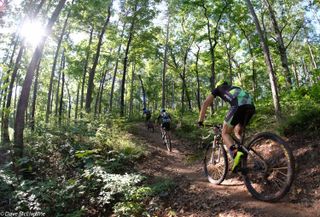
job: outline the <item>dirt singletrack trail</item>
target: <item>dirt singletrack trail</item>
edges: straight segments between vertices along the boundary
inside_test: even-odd
[[[202,217],[216,216],[225,217],[251,217],[255,216],[260,217],[320,217],[320,201],[318,197],[312,200],[307,195],[299,194],[305,190],[298,187],[293,186],[289,194],[280,201],[276,203],[268,203],[259,201],[253,198],[247,190],[240,176],[228,173],[225,181],[219,186],[210,184],[204,174],[201,160],[192,161],[188,160],[194,153],[195,145],[177,138],[172,134],[172,153],[168,152],[162,142],[159,128],[152,132],[148,131],[144,124],[135,124],[133,134],[144,142],[147,146],[148,154],[137,167],[136,169],[152,178],[163,177],[167,177],[174,181],[176,187],[170,192],[164,193],[161,197],[155,198],[150,202],[150,206],[157,203],[157,210],[155,216],[179,216]],[[319,196],[320,192],[314,191]],[[314,180],[314,182],[320,182],[320,180]]]

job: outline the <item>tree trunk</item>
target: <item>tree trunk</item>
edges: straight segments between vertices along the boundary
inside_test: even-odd
[[[3,131],[2,137],[4,145],[10,142],[9,135],[9,131],[8,126],[9,128],[9,119],[11,103],[13,89],[15,80],[16,80],[18,70],[20,66],[20,64],[25,47],[23,42],[20,44],[22,44],[19,50],[19,52],[15,62],[14,68],[11,77],[8,89],[7,91],[8,91],[6,98],[6,103],[5,110],[3,113],[2,125]]]
[[[131,80],[130,96],[129,111],[129,117],[131,118],[133,114],[133,93],[134,85],[135,69],[136,65],[134,61],[132,64]]]
[[[165,108],[166,106],[165,99],[166,99],[165,95],[166,91],[166,75],[167,65],[168,57],[167,59],[168,45],[169,38],[170,22],[170,17],[169,10],[167,11],[168,15],[168,18],[166,28],[166,40],[165,45],[164,58],[163,63],[162,80],[162,108]]]
[[[36,71],[34,87],[33,93],[32,104],[31,118],[30,123],[31,130],[34,131],[35,127],[35,115],[36,101],[37,97],[38,83],[40,67],[40,61]]]
[[[62,56],[61,58],[59,71],[57,83],[56,95],[55,100],[55,117],[58,117],[59,105],[59,97],[60,85],[62,72],[63,68],[64,56],[64,51],[62,52]]]
[[[90,54],[90,50],[92,42],[93,34],[94,27],[92,26],[90,33],[90,36],[88,46],[86,50],[86,58],[84,68],[82,80],[81,91],[80,104],[81,112],[81,116],[82,118],[82,113],[84,98],[84,90],[85,82],[87,71],[89,60]]]
[[[135,23],[137,7],[138,5],[138,1],[136,1],[134,8],[134,12],[133,10],[134,15],[132,19],[130,28],[129,33],[129,35],[126,47],[124,61],[123,65],[124,67],[122,80],[121,87],[121,91],[120,108],[120,115],[123,117],[125,113],[125,105],[124,101],[125,89],[126,76],[128,64],[128,59],[129,51],[132,39],[133,39]]]
[[[61,91],[60,97],[59,110],[59,126],[61,125],[62,121],[62,115],[64,103],[63,102],[64,92],[65,76],[64,70],[62,70],[62,76]]]
[[[95,105],[94,116],[98,115],[96,114],[99,113],[100,115],[101,111],[101,107],[102,95],[103,91],[106,78],[109,68],[108,70],[109,61],[111,60],[108,59],[105,65],[106,69],[105,68],[101,81],[100,79],[100,83],[98,93],[96,99]],[[112,52],[113,51],[109,52],[112,53]]]
[[[281,111],[278,93],[276,80],[276,76],[274,71],[271,59],[268,45],[260,26],[260,24],[257,16],[255,12],[252,4],[250,0],[246,0],[246,2],[253,18],[258,34],[259,35],[261,44],[264,54],[265,61],[269,72],[269,76],[272,94],[275,113],[277,120],[280,121],[281,119]]]
[[[79,104],[80,91],[80,88],[81,82],[78,82],[77,91],[76,101],[75,114],[75,120],[79,119],[78,118],[78,114]]]
[[[276,37],[277,45],[280,56],[281,61],[283,69],[284,69],[284,74],[286,79],[287,85],[290,89],[292,87],[292,83],[291,76],[289,68],[288,60],[287,55],[287,50],[284,44],[282,33],[279,27],[278,23],[276,19],[275,13],[269,1],[270,0],[265,0],[265,2],[267,5],[267,6],[272,23],[273,28],[276,35]]]
[[[307,38],[307,43],[310,55],[312,62],[312,64],[314,69],[317,69],[317,66],[314,55],[313,54],[310,44]]]
[[[200,81],[199,74],[198,65],[200,50],[200,48],[197,44],[198,51],[197,49],[196,58],[196,70],[195,68],[196,73],[197,87],[197,91],[196,96],[198,109],[200,112],[201,108],[201,102],[200,98],[201,100],[200,89]]]
[[[114,72],[112,80],[112,84],[110,93],[109,110],[110,111],[112,111],[113,100],[114,88],[116,78],[117,74],[119,60],[122,45],[121,41],[122,42],[124,31],[126,23],[124,23],[123,26],[121,34],[121,40],[120,44],[118,48],[116,59],[115,68],[114,67]]]
[[[253,98],[255,99],[257,94],[256,93],[257,88],[256,75],[255,62],[255,58],[251,44],[251,41],[245,30],[240,26],[240,28],[248,43],[248,46],[250,54],[252,65],[251,63],[252,77],[252,86]]]
[[[295,62],[292,66],[293,69],[292,69],[294,73],[295,78],[297,87],[299,87],[299,85],[300,87],[298,74]]]
[[[107,28],[110,18],[111,14],[112,0],[108,8],[108,15],[106,19],[100,34],[97,48],[94,60],[93,65],[90,71],[89,76],[87,91],[86,100],[86,112],[89,113],[91,109],[92,96],[92,92],[94,87],[94,80],[96,68],[98,64],[98,62],[100,55],[101,48],[103,40],[103,37]]]
[[[214,38],[212,39],[210,26],[211,26],[210,22],[207,8],[204,0],[202,0],[201,5],[204,10],[204,15],[206,19],[206,22],[208,37],[210,48],[211,66],[211,76],[210,80],[211,88],[213,89],[215,86],[215,48],[218,42],[218,37],[219,37],[218,33],[219,27],[219,23],[221,19],[225,9],[227,8],[228,4],[226,4],[219,15],[215,28]]]
[[[141,76],[142,75],[138,75],[138,77],[140,81],[142,90],[143,100],[143,108],[147,108],[146,105],[146,94],[145,90]]]
[[[49,121],[49,117],[51,113],[52,109],[51,100],[53,93],[52,95],[53,81],[54,77],[57,63],[58,58],[61,45],[65,32],[67,25],[70,13],[70,9],[66,18],[60,35],[55,53],[54,59],[51,72],[49,87],[47,98],[47,105],[45,122],[48,123]]]
[[[28,101],[29,101],[30,89],[34,75],[34,72],[38,65],[42,56],[43,51],[45,43],[47,36],[43,36],[39,44],[36,48],[33,55],[30,63],[28,67],[25,79],[23,85],[20,98],[17,106],[17,110],[15,122],[14,141],[14,153],[15,157],[23,157],[23,134],[25,123],[25,113],[27,109]],[[46,32],[50,35],[52,28],[60,13],[65,4],[66,0],[60,0],[47,24],[46,28]]]

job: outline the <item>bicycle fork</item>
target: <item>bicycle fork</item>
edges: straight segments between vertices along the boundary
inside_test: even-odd
[[[209,162],[211,164],[215,164],[219,162],[220,160],[221,150],[219,147],[218,151],[218,154],[215,160],[214,151],[216,150],[217,146],[217,140],[215,136],[214,139],[212,143],[212,150]]]

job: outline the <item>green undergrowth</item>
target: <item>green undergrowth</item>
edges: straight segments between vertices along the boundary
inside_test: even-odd
[[[303,131],[310,134],[319,133],[320,129],[320,84],[319,83],[309,87],[304,86],[297,89],[285,91],[280,97],[280,100],[282,112],[282,120],[278,122],[275,115],[273,102],[271,96],[261,99],[256,100],[255,104],[256,108],[256,113],[250,121],[250,123],[247,127],[247,132],[249,136],[259,132],[268,131],[283,135],[290,135]],[[204,135],[208,135],[208,129],[199,129],[197,126],[197,122],[199,114],[198,110],[193,112],[187,112],[179,117],[176,122],[175,134],[181,138],[184,138],[196,145],[201,137]],[[228,110],[228,105],[219,108],[211,114],[208,110],[205,123],[214,124],[223,123],[224,117]]]
[[[146,209],[147,200],[160,193],[159,188],[163,191],[171,186],[168,181],[161,180],[153,185],[146,184],[147,177],[140,174],[134,169],[134,165],[145,153],[144,146],[127,133],[125,121],[121,120],[109,121],[110,120],[90,121],[83,120],[71,125],[65,125],[58,128],[40,127],[33,133],[28,133],[25,143],[25,156],[14,163],[9,161],[0,167],[0,210],[14,212],[38,211],[43,213],[47,216],[79,216],[106,215],[114,213],[118,216],[142,216]]]

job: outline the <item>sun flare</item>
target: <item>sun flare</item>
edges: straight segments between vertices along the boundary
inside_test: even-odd
[[[33,21],[27,20],[29,21],[24,22],[20,30],[20,36],[24,39],[26,43],[34,47],[37,46],[41,39],[46,33],[44,27],[44,25],[40,22],[35,20]]]

